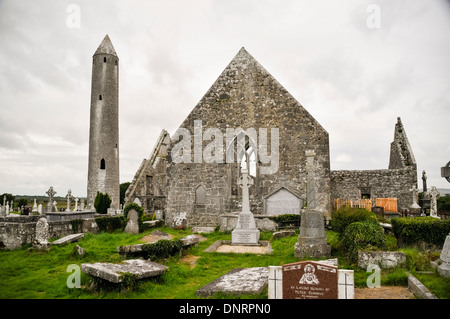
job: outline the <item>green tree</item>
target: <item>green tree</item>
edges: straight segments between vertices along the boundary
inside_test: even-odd
[[[120,204],[124,204],[125,196],[126,191],[131,183],[129,182],[124,183],[120,184]]]
[[[450,211],[450,194],[446,194],[445,196],[441,196],[437,201],[437,208],[439,212],[443,212]]]
[[[94,206],[98,214],[106,214],[108,209],[109,208],[112,201],[110,197],[107,193],[104,194],[98,191],[94,201]]]
[[[10,203],[12,199],[13,201],[15,200],[15,196],[11,195],[13,194],[7,193],[3,193],[0,198],[0,204],[3,205],[3,199],[6,195],[6,202]]]
[[[28,204],[28,200],[24,198],[21,198],[17,200],[16,203],[17,207],[26,206]]]

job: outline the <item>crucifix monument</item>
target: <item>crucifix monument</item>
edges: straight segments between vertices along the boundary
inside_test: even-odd
[[[51,212],[56,211],[53,207],[53,198],[56,193],[56,190],[55,192],[53,188],[52,185],[46,193],[49,197],[47,208],[47,212]]]
[[[242,169],[242,176],[238,180],[238,184],[242,189],[242,209],[238,216],[236,228],[232,232],[232,245],[259,245],[260,233],[256,226],[253,214],[250,210],[249,191],[249,187],[253,184],[253,180],[248,174],[248,169]]]
[[[317,208],[317,193],[315,179],[314,157],[316,153],[313,151],[306,151],[307,167],[307,207],[301,214],[300,233],[298,237],[298,241],[295,245],[294,255],[299,258],[303,258],[307,256],[314,258],[329,256],[331,255],[331,247],[327,242],[327,238],[325,233],[324,220],[324,216]]]
[[[71,191],[71,189],[69,189],[67,195],[66,194],[67,202],[67,206],[66,211],[69,212],[71,211],[71,201],[73,197]]]

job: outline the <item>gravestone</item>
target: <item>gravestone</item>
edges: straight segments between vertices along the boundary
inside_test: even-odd
[[[42,204],[39,204],[37,208],[37,213],[38,211],[39,215],[42,215]]]
[[[432,217],[439,218],[437,214],[437,200],[440,196],[440,192],[437,190],[436,186],[432,186],[432,188],[430,192],[429,193],[431,197],[430,210],[430,216]]]
[[[253,184],[253,180],[248,174],[248,169],[242,169],[242,176],[238,181],[238,185],[242,186],[242,211],[238,214],[237,224],[235,228],[232,232],[232,245],[258,245],[259,243],[260,233],[256,226],[253,214],[250,210],[249,193],[249,187]]]
[[[49,226],[46,218],[42,217],[37,221],[35,228],[35,237],[33,243],[33,247],[37,249],[49,249],[50,245],[49,240],[48,242],[49,236]]]
[[[310,261],[301,262],[283,265],[283,299],[338,299],[338,267],[330,265],[326,265],[318,262]]]
[[[440,254],[440,259],[442,262],[438,267],[437,269],[440,275],[445,277],[450,278],[450,234],[446,236],[446,239],[442,250]]]
[[[265,214],[270,215],[298,214],[300,214],[303,202],[300,198],[288,190],[284,187],[280,188],[265,198]]]
[[[314,166],[314,151],[306,151],[307,165],[307,201],[308,205],[306,209],[302,211],[301,217],[300,232],[297,243],[295,244],[294,251],[295,256],[301,258],[308,256],[312,258],[326,257],[331,255],[331,247],[327,242],[327,238],[325,232],[324,219],[323,215],[316,207],[316,192]]]
[[[139,227],[138,220],[139,216],[137,211],[133,209],[130,209],[128,213],[128,219],[129,219],[124,231],[124,232],[129,233],[135,234],[139,234]]]

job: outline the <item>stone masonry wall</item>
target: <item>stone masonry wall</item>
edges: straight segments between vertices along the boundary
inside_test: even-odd
[[[37,221],[42,216],[20,216],[16,217],[0,217],[0,249],[9,249],[9,250],[21,248],[23,244],[32,243],[35,237],[35,230]],[[84,219],[79,230],[73,229],[71,221],[52,221],[48,222],[49,226],[49,234],[50,238],[57,237],[57,238],[66,236],[70,234],[85,232],[98,232],[98,227],[94,218],[89,219]]]
[[[226,129],[255,129],[257,135],[255,144],[259,145],[261,137],[259,133],[260,128],[267,129],[268,153],[271,153],[271,128],[277,128],[279,133],[279,164],[274,174],[260,174],[263,167],[269,165],[263,163],[257,158],[256,173],[254,184],[250,189],[251,210],[255,214],[264,214],[264,197],[284,185],[300,195],[306,194],[306,150],[315,150],[317,184],[320,208],[325,214],[330,212],[330,181],[329,138],[327,132],[245,49],[241,49],[231,62],[182,124],[179,129],[187,129],[190,133],[190,163],[177,163],[173,161],[171,151],[180,141],[175,133],[168,150],[167,185],[168,192],[166,218],[166,224],[171,225],[174,214],[186,213],[188,225],[220,225],[220,214],[240,211],[241,199],[240,189],[237,183],[240,171],[235,157],[234,163],[226,163],[225,158],[226,150],[230,147],[226,143]],[[200,129],[203,134],[208,129],[219,129],[224,140],[217,140],[224,153],[223,163],[195,163],[195,121],[201,121]],[[196,205],[196,190],[200,185],[206,188],[206,204]],[[202,152],[212,141],[212,139],[203,139],[201,146]]]
[[[367,170],[357,170],[353,171],[347,170],[343,170],[331,171],[331,199],[334,203],[334,199],[347,199],[356,200],[361,198],[361,193],[365,193],[369,192],[371,198],[391,198],[396,197],[398,209],[407,209],[413,204],[413,196],[410,190],[413,186],[417,186],[417,175],[414,167],[407,167],[409,168],[397,169]]]

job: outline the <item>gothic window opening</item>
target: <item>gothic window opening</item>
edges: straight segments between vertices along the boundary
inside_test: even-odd
[[[106,165],[105,164],[105,160],[103,157],[100,162],[100,169],[104,170]]]

